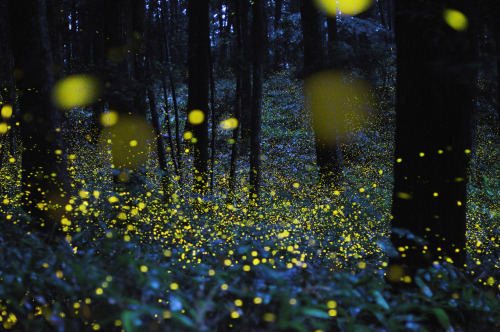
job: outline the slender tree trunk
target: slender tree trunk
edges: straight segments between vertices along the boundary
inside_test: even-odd
[[[261,125],[262,123],[261,114],[263,75],[264,49],[262,44],[264,36],[264,26],[263,22],[264,0],[254,0],[253,7],[253,20],[252,27],[254,56],[253,59],[253,84],[251,121],[250,152],[250,190],[249,192],[251,205],[258,204],[260,193],[261,171]]]
[[[207,188],[208,164],[209,157],[208,154],[208,118],[209,110],[208,106],[209,92],[209,21],[208,17],[209,11],[208,1],[204,0],[188,0],[189,31],[188,60],[188,113],[194,110],[201,110],[204,114],[204,121],[198,124],[192,122],[193,135],[196,140],[194,147],[194,191],[201,194],[205,193]]]
[[[174,115],[175,131],[176,153],[179,180],[182,181],[181,176],[182,162],[181,149],[180,126],[179,113],[176,95],[176,91],[172,71],[172,60],[170,48],[170,42],[169,35],[167,31],[167,26],[163,14],[161,17],[163,38],[165,47],[164,46],[164,50],[166,55],[166,59],[169,65],[169,70],[168,75],[171,91],[173,103]],[[163,86],[165,92],[166,86],[165,78],[163,78]]]
[[[176,156],[175,151],[175,147],[173,142],[170,117],[168,110],[168,101],[167,90],[166,81],[164,77],[162,79],[162,87],[165,103],[165,116],[167,124],[167,129],[169,148],[170,146],[171,156],[172,162],[174,166],[176,176],[180,176],[177,157]]]
[[[211,141],[210,145],[211,149],[211,155],[210,159],[211,163],[210,170],[210,192],[213,196],[214,190],[215,161],[216,141],[216,124],[215,101],[215,89],[213,61],[211,48],[209,46],[209,58],[210,80],[210,91],[211,125]]]
[[[247,140],[250,136],[250,121],[251,115],[252,95],[252,52],[251,37],[249,31],[248,14],[250,10],[248,3],[248,0],[240,0],[241,7],[240,16],[242,41],[243,45],[243,56],[242,69],[241,104],[240,128],[242,140]]]
[[[234,0],[235,3],[236,19],[235,27],[236,31],[236,41],[237,47],[235,69],[236,83],[235,96],[234,117],[239,120],[240,119],[241,101],[241,89],[242,81],[241,83],[242,71],[242,37],[241,32],[240,9],[239,0]],[[233,131],[231,150],[230,168],[229,177],[229,188],[227,198],[228,204],[234,204],[234,195],[236,180],[236,165],[239,155],[239,142],[240,124]]]
[[[465,260],[467,185],[471,139],[471,117],[474,70],[470,70],[474,55],[473,44],[467,31],[456,31],[449,27],[442,18],[443,1],[431,0],[431,4],[410,0],[397,0],[396,5],[396,41],[398,50],[397,67],[397,88],[394,181],[392,216],[392,230],[406,229],[428,242],[426,246],[394,231],[391,236],[394,246],[400,250],[401,257],[390,260],[390,265],[402,265],[412,278],[416,269],[432,265],[433,260],[445,260],[448,256],[456,267],[463,268]],[[444,4],[447,8],[456,8],[470,18],[464,1],[447,0]],[[435,38],[428,38],[430,32]]]
[[[51,90],[54,84],[54,76],[50,69],[52,59],[46,12],[46,4],[44,0],[27,0],[23,1],[9,0],[9,14],[12,37],[12,44],[20,108],[22,119],[20,127],[23,146],[22,159],[22,185],[23,195],[20,206],[34,219],[31,225],[36,228],[40,227],[50,234],[54,230],[59,228],[62,211],[66,201],[70,194],[70,188],[67,171],[66,156],[62,135],[60,114],[55,108],[51,101]]]
[[[156,99],[153,90],[149,89],[147,92],[149,101],[149,108],[151,116],[153,127],[155,131],[156,135],[157,149],[157,154],[159,166],[160,170],[162,174],[160,179],[163,191],[164,199],[168,197],[170,192],[168,174],[167,159],[167,155],[163,139],[163,135],[156,105]]]

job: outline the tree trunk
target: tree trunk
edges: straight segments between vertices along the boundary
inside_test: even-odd
[[[335,136],[336,134],[335,114],[323,114],[326,112],[315,112],[313,109],[313,128],[315,132],[315,147],[320,180],[319,185],[329,187],[337,185],[341,182],[342,176],[342,164],[340,146]],[[301,9],[301,16],[304,40],[304,70],[306,77],[311,75],[325,68],[325,53],[322,33],[321,31],[319,11],[315,8],[311,0],[304,0]],[[320,128],[325,126],[326,121],[331,131],[329,136],[322,134]]]
[[[11,0],[9,4],[9,13],[12,38],[12,43],[20,109],[22,119],[20,127],[23,146],[22,159],[22,185],[23,195],[20,206],[34,219],[32,225],[36,228],[40,226],[50,233],[59,227],[66,200],[70,195],[70,188],[67,171],[66,155],[62,137],[60,113],[56,110],[51,101],[51,91],[54,84],[54,77],[50,67],[53,63],[52,59],[46,12],[46,5],[44,0],[27,0],[23,1]]]
[[[193,135],[196,140],[194,147],[194,191],[201,194],[205,194],[207,187],[208,165],[209,156],[208,151],[208,119],[209,111],[208,107],[209,91],[209,17],[208,19],[209,11],[208,1],[204,0],[188,0],[189,31],[188,54],[188,113],[194,110],[201,110],[204,114],[204,119],[200,124],[192,123]]]
[[[169,184],[167,162],[167,155],[163,139],[163,135],[156,105],[156,99],[153,90],[149,89],[147,92],[149,101],[149,108],[151,116],[153,126],[156,135],[157,149],[158,164],[161,172],[162,173],[160,179],[164,197],[166,199],[169,195]]]
[[[240,7],[239,0],[234,0],[235,6],[236,18],[235,22],[236,38],[235,69],[234,67],[236,81],[235,94],[234,117],[239,120],[240,119],[241,101],[241,87],[242,59],[243,55],[242,48],[241,23],[240,16]],[[230,168],[229,177],[229,185],[227,199],[228,204],[234,204],[234,195],[236,180],[236,165],[239,154],[239,140],[240,126],[238,125],[233,131],[231,150]]]
[[[252,89],[252,52],[251,37],[249,31],[248,14],[250,10],[248,4],[248,0],[240,0],[240,16],[242,41],[243,53],[243,57],[241,78],[242,82],[241,91],[241,115],[239,121],[242,140],[247,140],[250,136],[250,123],[251,113],[252,95],[251,97]]]
[[[402,264],[411,277],[417,268],[429,266],[434,260],[450,258],[455,266],[463,269],[465,260],[467,184],[471,138],[471,117],[474,70],[470,70],[474,55],[473,47],[467,31],[454,31],[442,19],[442,1],[432,1],[432,6],[426,3],[410,0],[398,0],[396,4],[397,84],[394,183],[392,214],[392,229],[406,229],[429,243],[425,246],[395,232],[390,236],[394,245],[401,253],[401,257],[392,259],[390,265]],[[446,2],[446,8],[457,8],[470,18],[463,2],[450,0]]]
[[[261,126],[262,122],[261,115],[263,76],[264,49],[262,44],[264,36],[264,26],[263,22],[264,0],[254,0],[253,7],[253,22],[252,26],[254,58],[253,61],[253,85],[250,142],[250,190],[249,192],[251,205],[257,204],[259,200],[260,192],[261,170],[260,166],[261,152]]]

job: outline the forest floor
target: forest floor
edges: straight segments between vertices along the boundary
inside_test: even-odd
[[[391,253],[389,242],[394,114],[390,100],[379,99],[360,127],[351,128],[350,138],[342,146],[345,159],[344,182],[340,188],[318,190],[311,118],[303,104],[301,83],[284,73],[271,76],[266,82],[263,108],[262,167],[262,198],[258,208],[248,208],[248,155],[243,155],[238,164],[236,195],[233,205],[226,202],[229,169],[231,132],[218,129],[214,193],[204,198],[195,197],[190,193],[189,166],[184,169],[182,186],[177,179],[171,179],[175,190],[170,201],[165,203],[159,188],[159,174],[153,150],[147,152],[151,160],[146,167],[133,172],[128,183],[112,182],[111,158],[105,149],[98,149],[86,141],[88,115],[84,110],[66,114],[73,131],[67,137],[75,195],[64,223],[68,236],[56,246],[46,246],[41,238],[27,232],[24,222],[30,218],[16,208],[15,199],[5,197],[0,213],[4,221],[0,238],[0,325],[14,331],[330,331],[484,331],[500,328],[498,199],[500,195],[497,160],[500,151],[486,111],[491,105],[477,103],[483,110],[478,118],[478,143],[475,180],[470,186],[468,240],[469,270],[464,274],[445,263],[436,263],[433,268],[418,272],[414,286],[397,293],[386,279],[405,280],[399,271],[388,271],[387,258]],[[11,197],[18,195],[16,163],[3,163],[12,166],[3,168],[0,174]],[[231,83],[222,81],[216,104],[223,110],[231,99]],[[185,165],[190,165],[190,153],[183,151]],[[220,111],[221,120],[231,114]]]

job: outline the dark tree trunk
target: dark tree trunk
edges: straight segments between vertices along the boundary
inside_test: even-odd
[[[264,12],[264,0],[254,0],[253,7],[253,20],[252,24],[253,44],[253,85],[252,102],[250,148],[250,201],[252,205],[258,203],[260,192],[261,168],[260,169],[261,149],[261,130],[262,118],[261,110],[262,98],[263,76],[264,49],[263,45],[264,35],[263,12]]]
[[[474,57],[473,45],[467,31],[456,31],[447,26],[442,17],[442,8],[457,8],[470,17],[463,1],[431,1],[432,5],[414,0],[398,0],[396,4],[397,84],[394,183],[392,214],[392,229],[406,229],[429,242],[426,247],[394,232],[390,235],[392,241],[402,256],[391,260],[391,264],[403,264],[407,273],[412,276],[416,269],[428,266],[435,260],[450,258],[455,266],[463,269],[465,260],[467,184],[469,161],[468,153],[471,148],[471,114],[474,71],[470,69]]]
[[[167,155],[164,143],[162,131],[157,109],[156,104],[156,99],[153,90],[149,89],[147,93],[149,101],[149,108],[151,116],[152,124],[155,131],[156,136],[157,150],[158,164],[160,169],[162,173],[160,179],[163,191],[163,194],[166,199],[169,195],[169,190],[170,192],[169,184],[167,164]]]
[[[318,169],[319,167],[320,186],[332,187],[339,184],[342,177],[342,166],[340,146],[335,136],[336,126],[334,120],[336,114],[323,114],[324,112],[313,112],[313,128],[315,132],[315,145]],[[313,4],[311,0],[304,0],[301,9],[301,16],[304,40],[304,72],[307,77],[323,69],[325,65],[325,55],[323,39],[320,23],[320,14]],[[320,128],[325,126],[324,122],[327,122],[331,132],[329,136],[322,134]]]
[[[168,75],[171,91],[172,96],[174,113],[175,131],[176,154],[177,166],[177,174],[179,177],[179,181],[182,181],[181,176],[182,163],[181,150],[180,127],[179,112],[177,102],[176,92],[175,85],[172,72],[172,61],[169,36],[167,32],[167,27],[163,13],[161,17],[161,22],[162,26],[161,30],[164,43],[164,50],[169,67]],[[166,84],[165,77],[163,77],[163,88],[166,92]],[[165,104],[167,101],[165,92],[165,94]],[[171,21],[172,19],[168,20]]]
[[[338,54],[336,42],[338,41],[338,36],[337,19],[336,15],[334,16],[328,16],[327,19],[328,44],[328,62],[329,66],[333,67],[337,67],[341,64],[338,63]]]
[[[51,90],[54,84],[54,77],[51,69],[52,59],[46,12],[47,8],[44,0],[28,0],[24,1],[10,0],[9,5],[9,13],[12,38],[12,47],[13,51],[21,117],[21,136],[24,149],[22,155],[22,184],[23,196],[21,202],[23,208],[34,220],[32,226],[44,228],[49,233],[58,228],[63,211],[58,206],[65,206],[65,201],[70,195],[70,188],[67,172],[66,155],[62,137],[60,113],[55,108],[51,101]]]
[[[236,84],[235,93],[234,117],[239,120],[240,119],[241,101],[241,85],[242,59],[243,55],[242,48],[242,43],[240,13],[240,9],[239,0],[234,0],[235,4],[236,20],[235,24],[236,34],[236,50],[235,59],[236,57],[235,68]],[[229,185],[227,199],[228,204],[234,204],[234,195],[236,180],[236,165],[239,154],[239,140],[240,126],[238,125],[233,131],[231,153],[229,179]]]
[[[241,91],[241,107],[240,128],[242,139],[247,140],[250,136],[250,123],[251,113],[252,95],[251,97],[252,89],[252,49],[250,31],[249,27],[248,16],[250,9],[248,4],[248,0],[240,0],[241,29],[243,53],[243,57],[241,77],[242,82]]]
[[[188,55],[188,113],[194,110],[201,110],[204,114],[205,120],[199,124],[192,124],[193,131],[193,135],[196,140],[194,147],[194,191],[201,194],[205,194],[207,186],[208,166],[209,155],[208,152],[208,119],[209,111],[208,107],[209,91],[209,18],[209,10],[208,1],[204,0],[188,0],[189,32]]]

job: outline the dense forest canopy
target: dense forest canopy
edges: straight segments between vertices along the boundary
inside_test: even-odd
[[[499,1],[429,0],[131,0],[8,0],[0,2],[0,324],[8,331],[203,331],[232,330],[363,331],[492,330],[500,325],[499,279],[499,104],[500,24],[494,17],[500,10]]]

